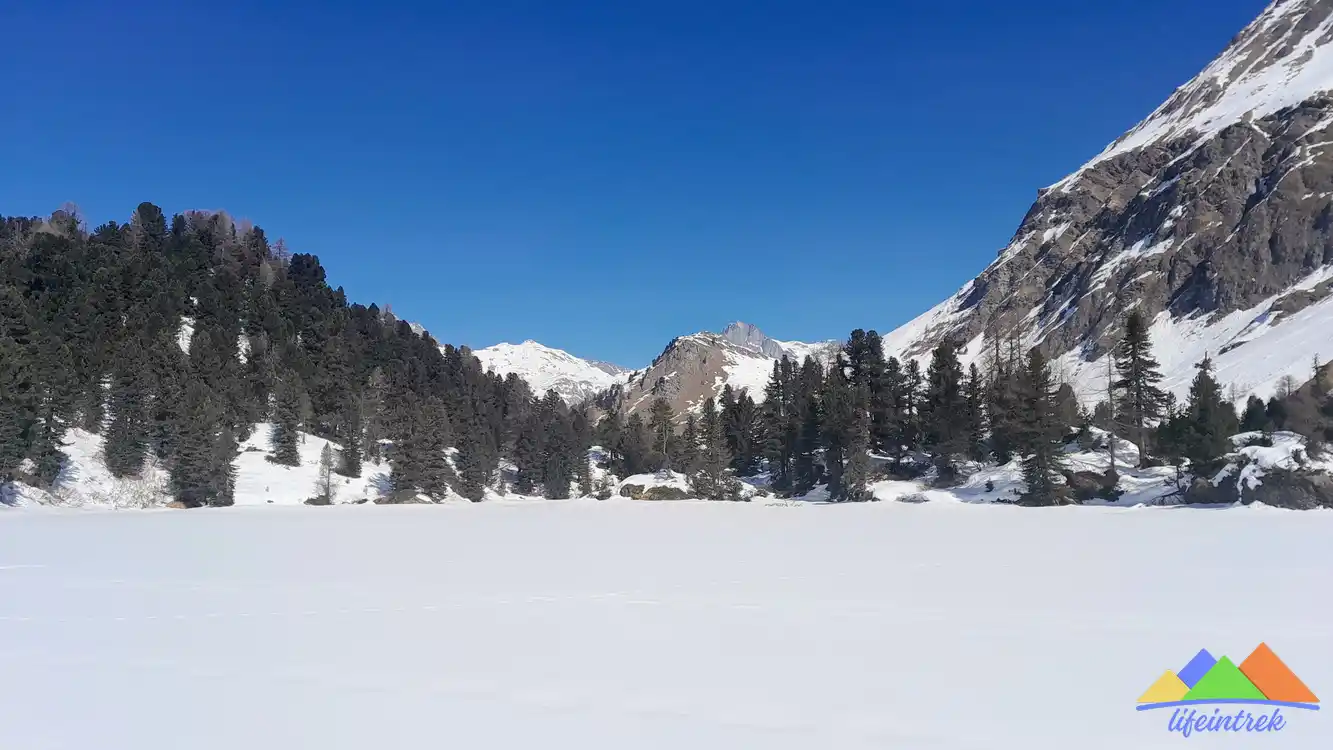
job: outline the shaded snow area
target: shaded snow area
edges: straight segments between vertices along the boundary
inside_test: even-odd
[[[1135,699],[1167,669],[1179,670],[1201,647],[1239,659],[1263,640],[1321,697],[1333,686],[1333,598],[1319,595],[1333,576],[1333,514],[1250,509],[1030,509],[901,503],[784,507],[736,503],[639,503],[611,500],[524,505],[356,506],[119,513],[44,510],[4,515],[0,575],[0,668],[9,689],[0,705],[0,747],[30,750],[113,747],[159,750],[432,748],[733,749],[1121,750],[1182,747],[1164,712],[1135,712]],[[1271,747],[1318,748],[1333,744],[1333,724],[1323,712],[1284,711],[1288,723]]]

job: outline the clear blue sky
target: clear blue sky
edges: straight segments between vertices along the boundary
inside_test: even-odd
[[[314,252],[355,301],[389,303],[401,317],[423,323],[442,341],[478,346],[530,338],[586,356],[640,366],[672,337],[743,318],[778,338],[818,340],[861,327],[888,331],[936,303],[988,264],[1016,228],[1039,188],[1060,179],[1133,124],[1207,63],[1265,4],[1264,0],[1128,0],[1112,3],[1047,0],[671,2],[344,2],[26,2],[0,1],[3,20],[0,213],[35,215],[73,200],[92,224],[124,219],[144,199],[170,212],[218,207],[254,221],[298,252]]]

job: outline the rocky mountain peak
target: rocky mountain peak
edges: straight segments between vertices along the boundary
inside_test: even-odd
[[[748,323],[737,321],[726,326],[720,334],[723,339],[731,343],[758,351],[769,357],[780,358],[785,352],[780,343],[769,338],[757,327]]]
[[[1278,0],[1231,42],[1217,59],[1144,120],[1070,176],[1041,193],[1013,237],[992,264],[945,302],[884,338],[888,352],[920,358],[946,336],[966,344],[966,356],[976,360],[998,340],[1019,336],[1026,345],[1041,345],[1086,394],[1094,394],[1103,368],[1097,363],[1119,336],[1118,328],[1127,310],[1137,309],[1150,319],[1169,387],[1180,395],[1189,387],[1194,365],[1205,356],[1213,357],[1219,378],[1242,398],[1251,393],[1267,398],[1282,377],[1305,374],[1322,343],[1325,359],[1333,355],[1333,343],[1324,332],[1333,320],[1333,99],[1333,0]]]

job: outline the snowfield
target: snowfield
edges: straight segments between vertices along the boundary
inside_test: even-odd
[[[0,704],[0,748],[439,748],[705,748],[1109,749],[1178,748],[1183,740],[1165,730],[1169,712],[1135,712],[1135,699],[1167,669],[1179,669],[1200,647],[1238,659],[1266,641],[1320,697],[1333,696],[1333,513],[1265,509],[1095,508],[1024,509],[990,505],[882,503],[838,506],[607,500],[555,502],[120,512],[42,508],[0,512],[0,668],[7,690]],[[1329,712],[1289,711],[1282,737],[1234,739],[1292,748],[1330,747],[1333,725]]]

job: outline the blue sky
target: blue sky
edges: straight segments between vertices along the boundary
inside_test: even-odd
[[[1261,0],[1209,0],[866,2],[504,2],[121,2],[17,3],[0,0],[7,35],[0,56],[6,91],[0,136],[4,151],[0,214],[37,215],[74,200],[92,223],[124,218],[144,199],[170,212],[219,207],[258,223],[297,252],[314,252],[355,301],[385,303],[445,341],[478,347],[530,338],[588,357],[641,366],[673,336],[747,319],[779,339],[818,340],[861,327],[889,331],[939,301],[987,265],[1016,228],[1039,188],[1059,180],[1141,118],[1207,63],[1266,4]]]

